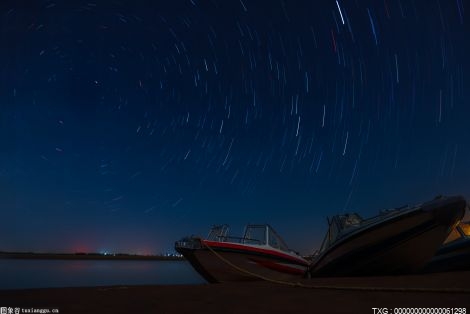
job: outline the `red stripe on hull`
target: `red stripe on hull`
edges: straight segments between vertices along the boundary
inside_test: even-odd
[[[294,275],[298,275],[302,276],[305,272],[305,270],[303,270],[278,263],[270,261],[262,260],[252,259],[253,261],[262,266],[273,270]]]
[[[208,282],[231,282],[261,280],[263,278],[268,278],[273,280],[290,281],[297,280],[307,271],[307,267],[302,265],[293,264],[289,266],[288,262],[282,263],[269,257],[253,257],[252,253],[241,253],[226,251],[221,251],[214,248],[214,250],[219,256],[207,249],[202,248],[200,249],[188,249],[180,251],[188,260],[198,273],[202,275]],[[278,259],[274,255],[272,258]]]
[[[253,247],[245,245],[233,243],[212,241],[206,240],[202,240],[205,245],[209,246],[214,249],[219,248],[223,248],[234,249],[242,251],[248,252],[260,253],[270,255],[276,257],[278,257],[289,260],[299,265],[308,266],[309,264],[308,262],[300,258],[297,258],[293,256],[276,251],[267,249]]]

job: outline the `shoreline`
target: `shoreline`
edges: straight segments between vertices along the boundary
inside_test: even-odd
[[[0,290],[1,306],[58,309],[60,313],[193,313],[203,312],[208,313],[315,313],[374,313],[372,308],[389,308],[388,313],[394,313],[393,308],[465,308],[466,312],[470,312],[470,272],[424,274],[404,276],[376,277],[321,278],[300,280],[304,284],[318,287],[311,289],[261,282],[189,285],[81,287],[71,288],[52,288],[17,290]],[[394,292],[375,288],[398,289]]]
[[[185,261],[184,257],[172,256],[150,255],[142,255],[120,254],[109,254],[107,255],[95,253],[39,253],[7,252],[0,252],[0,259],[39,259],[62,260],[147,260],[170,261]]]

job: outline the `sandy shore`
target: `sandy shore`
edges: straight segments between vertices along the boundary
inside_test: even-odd
[[[328,278],[304,280],[303,284],[313,286],[351,287],[351,290],[345,289],[340,290],[324,288],[311,289],[287,286],[263,282],[183,286],[129,286],[17,290],[0,291],[0,306],[30,308],[58,309],[60,313],[215,313],[219,314],[232,313],[374,313],[373,308],[389,308],[388,313],[393,313],[393,308],[414,307],[426,307],[466,308],[466,313],[470,313],[470,272],[461,272],[457,273],[449,273],[392,277]],[[390,289],[410,289],[415,291],[386,291]],[[443,291],[417,291],[423,289],[438,290]],[[443,292],[452,288],[453,292]],[[363,290],[353,290],[358,288]]]

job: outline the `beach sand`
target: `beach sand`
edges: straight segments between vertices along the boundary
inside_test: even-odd
[[[455,272],[420,275],[384,277],[336,278],[321,278],[301,281],[303,284],[313,286],[352,287],[354,289],[302,288],[263,282],[212,284],[199,285],[90,287],[84,288],[61,288],[18,290],[0,290],[0,306],[42,309],[58,309],[60,313],[202,313],[206,314],[215,313],[219,314],[232,313],[374,313],[373,308],[388,308],[380,313],[394,313],[393,308],[464,308],[466,313],[470,313],[470,272]],[[377,290],[378,287],[388,289],[436,289],[444,291],[448,289],[461,289],[462,291],[447,292],[397,291]],[[353,290],[358,288],[367,290]]]

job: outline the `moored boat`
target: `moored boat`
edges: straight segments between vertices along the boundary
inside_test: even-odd
[[[362,219],[357,213],[337,215],[328,220],[329,228],[322,245],[319,254],[312,263],[308,272],[313,276],[352,276],[402,274],[416,271],[423,267],[433,256],[450,232],[463,217],[466,204],[465,198],[457,197],[439,197],[431,201],[414,206],[408,206],[383,212],[377,216],[369,219]]]
[[[175,243],[175,249],[187,259],[196,271],[210,283],[259,280],[263,279],[280,280],[291,280],[299,278],[305,275],[309,263],[297,253],[289,249],[283,240],[270,225],[247,225],[243,237],[233,237],[228,234],[229,230],[228,225],[213,226],[206,239],[193,236],[184,238]]]

